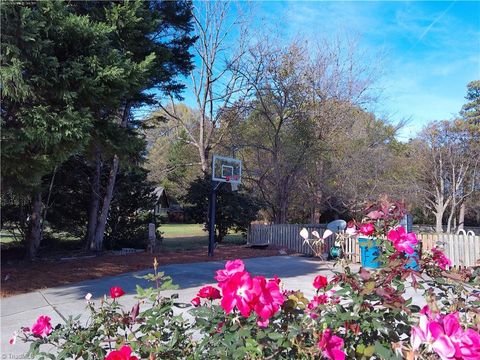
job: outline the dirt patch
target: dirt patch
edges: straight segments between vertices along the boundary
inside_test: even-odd
[[[147,269],[152,267],[154,256],[161,266],[171,264],[201,262],[271,256],[279,255],[279,248],[269,247],[263,249],[232,245],[217,247],[214,257],[208,257],[206,248],[190,250],[152,254],[146,252],[121,255],[107,254],[93,257],[68,260],[44,260],[32,262],[23,262],[15,264],[2,264],[1,271],[1,285],[0,296],[5,297],[47,288],[68,284],[85,280],[95,279],[107,276],[118,275],[123,273]]]

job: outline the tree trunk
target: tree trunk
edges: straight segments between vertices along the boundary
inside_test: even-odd
[[[442,211],[438,209],[435,211],[436,225],[436,233],[443,233],[443,222],[442,224],[443,216],[443,211]]]
[[[463,201],[460,206],[458,220],[458,230],[464,230],[465,211],[465,204]]]
[[[95,251],[101,251],[103,248],[104,233],[105,231],[107,219],[111,201],[113,197],[113,192],[117,174],[119,165],[119,158],[115,153],[113,160],[112,168],[111,169],[103,202],[101,211],[98,217],[97,224],[95,232]]]
[[[44,210],[43,215],[41,218],[41,227],[40,232],[41,230],[41,236],[43,236],[44,227],[47,216],[48,210],[50,206],[50,200],[53,188],[54,181],[58,166],[55,166],[50,183],[49,190],[46,202],[44,205]]]
[[[204,143],[200,143],[198,148],[199,152],[200,159],[202,171],[204,175],[205,174],[207,173],[209,169],[208,164],[208,156],[209,156],[206,150],[204,149],[203,144]]]
[[[95,155],[95,169],[92,177],[91,196],[89,210],[89,215],[87,232],[86,243],[86,247],[92,250],[96,250],[95,232],[97,225],[98,214],[100,197],[100,188],[101,166],[101,161],[100,152],[97,147]]]
[[[101,251],[103,248],[104,235],[107,221],[114,188],[119,166],[119,158],[116,153],[113,158],[112,166],[110,172],[100,212],[97,217],[94,237],[93,241],[95,241],[91,247],[92,250]],[[120,127],[127,128],[130,111],[130,102],[126,100],[120,117]],[[96,157],[100,157],[100,151],[97,149]]]
[[[281,224],[285,224],[287,221],[288,203],[288,201],[285,196],[282,196],[280,207],[280,214],[279,223]]]
[[[452,227],[452,219],[454,218],[455,210],[453,207],[448,217],[447,224],[447,233],[451,233]]]
[[[42,201],[41,196],[41,192],[37,190],[32,196],[32,205],[29,224],[27,236],[26,241],[27,249],[27,255],[29,259],[33,259],[36,255],[42,238],[41,233],[41,205]]]
[[[311,210],[310,221],[311,224],[319,224],[320,222],[321,212],[317,205],[313,205]]]

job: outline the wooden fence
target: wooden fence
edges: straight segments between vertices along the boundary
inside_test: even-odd
[[[301,230],[305,227],[309,232],[310,238],[313,238],[312,232],[316,230],[321,237],[326,229],[326,225],[322,224],[317,224],[313,225],[309,224],[274,224],[270,225],[252,224],[247,235],[247,242],[252,245],[263,245],[270,244],[296,251],[296,252],[313,256],[314,252],[308,245],[304,244],[304,239],[299,235]]]
[[[313,251],[308,245],[304,244],[304,239],[299,235],[302,228],[306,228],[309,232],[309,238],[314,238],[312,233],[315,229],[322,236],[326,228],[326,224],[282,224],[262,225],[257,224],[251,225],[247,237],[247,242],[252,245],[265,245],[270,244],[289,249],[303,254],[314,255]],[[454,267],[463,267],[480,266],[480,236],[476,235],[440,234],[431,233],[427,234],[416,234],[421,244],[422,251],[426,251],[430,250],[434,247],[443,247],[445,254],[452,262]],[[356,262],[360,262],[360,250],[356,239],[352,239],[346,242],[345,247],[346,256],[350,260]],[[334,237],[330,236],[326,241],[324,250],[328,252],[330,248],[334,243]]]

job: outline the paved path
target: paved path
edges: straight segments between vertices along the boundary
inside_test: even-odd
[[[8,344],[8,340],[13,332],[23,326],[31,326],[39,315],[49,315],[52,319],[52,324],[57,324],[70,315],[83,314],[86,320],[87,313],[84,296],[89,292],[93,294],[92,300],[96,301],[104,295],[109,293],[110,287],[117,285],[122,287],[127,294],[119,300],[128,309],[136,303],[134,297],[136,284],[147,287],[148,283],[138,279],[134,275],[143,275],[153,270],[148,270],[140,272],[128,273],[123,275],[81,282],[67,286],[52,288],[2,299],[1,304],[1,349],[2,359],[21,359],[27,348],[26,344],[18,340],[14,347]],[[331,262],[324,262],[317,259],[297,256],[278,256],[274,257],[255,258],[244,260],[247,270],[254,275],[262,275],[268,277],[279,276],[285,284],[285,288],[291,290],[302,289],[307,297],[311,298],[314,294],[312,284],[313,278],[320,273],[331,278],[333,265]],[[215,271],[224,267],[224,261],[168,265],[159,269],[172,277],[173,282],[181,288],[165,293],[178,293],[180,302],[189,302],[196,294],[199,288],[207,284],[214,284]],[[415,294],[416,302],[422,302],[420,294]]]

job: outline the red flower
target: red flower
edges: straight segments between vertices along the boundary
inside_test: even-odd
[[[334,334],[332,337],[331,330],[327,328],[323,333],[318,343],[319,348],[322,350],[322,354],[328,359],[335,360],[344,360],[346,355],[344,351],[343,352],[344,340]]]
[[[325,288],[328,284],[328,281],[326,277],[321,275],[317,275],[319,276],[316,276],[313,282],[313,285],[317,290]]]
[[[120,287],[116,286],[110,288],[110,295],[112,299],[115,299],[124,295],[125,294],[124,290]]]
[[[52,332],[52,328],[50,322],[51,318],[47,316],[40,316],[37,320],[35,324],[33,325],[31,330],[34,335],[42,338],[47,336]]]
[[[221,297],[220,291],[217,289],[211,286],[205,286],[200,289],[197,295],[197,296],[201,298],[205,298],[211,300],[220,299]]]
[[[406,233],[406,231],[403,227],[399,226],[398,228],[390,230],[387,235],[388,240],[392,241],[394,247],[397,251],[404,252],[410,254],[414,254],[414,247],[418,242],[415,233]]]
[[[227,261],[226,265],[224,270],[218,270],[216,273],[215,279],[219,282],[219,286],[222,287],[222,283],[226,282],[228,280],[235,274],[239,272],[244,272],[245,267],[243,261],[239,259],[237,259],[233,261]]]
[[[227,314],[231,312],[236,307],[244,317],[249,317],[253,310],[258,316],[258,320],[259,326],[267,326],[269,318],[273,316],[280,308],[284,301],[284,296],[281,292],[279,287],[280,279],[276,278],[267,281],[263,276],[252,278],[250,274],[244,270],[244,263],[240,260],[228,261],[224,270],[219,270],[216,277],[222,290],[221,306]],[[199,292],[198,296],[214,293],[215,288],[211,287],[205,287]]]
[[[12,336],[9,340],[9,344],[11,345],[15,345],[17,336],[18,336],[17,332],[15,331]]]
[[[198,297],[196,297],[191,300],[191,304],[196,307],[200,306],[200,298]]]
[[[451,260],[445,256],[445,255],[442,251],[437,249],[434,247],[433,249],[432,247],[433,259],[438,265],[442,270],[446,270],[447,265],[448,266],[451,266],[452,264]]]
[[[309,310],[312,310],[316,308],[320,305],[322,304],[326,304],[328,301],[328,295],[324,294],[323,294],[319,296],[314,296],[311,302],[307,306]]]
[[[256,291],[258,297],[255,302],[254,309],[255,313],[261,318],[263,323],[275,314],[280,308],[280,307],[284,302],[284,297],[280,291],[278,284],[275,280],[271,280],[267,281],[264,277],[255,277],[253,280]]]
[[[249,317],[252,310],[254,301],[257,297],[256,290],[253,285],[253,281],[248,272],[237,272],[222,284],[222,291],[223,297],[220,304],[227,314],[231,312],[235,306],[236,307],[244,317]]]
[[[111,351],[105,358],[105,360],[137,360],[139,359],[135,356],[131,356],[132,350],[130,346],[124,345],[118,350]]]
[[[359,231],[362,234],[366,236],[368,236],[372,235],[375,231],[375,226],[372,224],[374,223],[365,223],[360,226]]]

